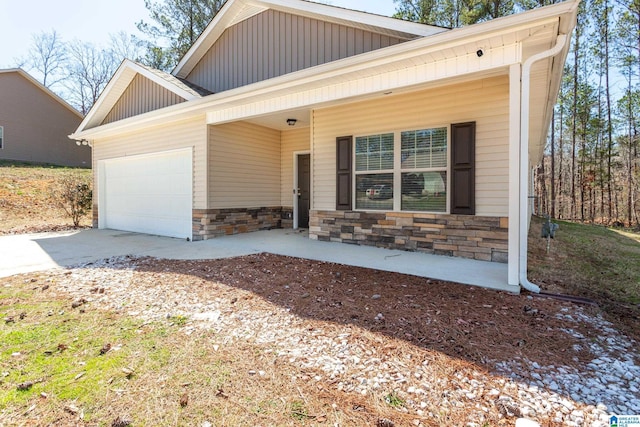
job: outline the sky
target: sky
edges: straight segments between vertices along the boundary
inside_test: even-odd
[[[32,42],[32,35],[55,30],[63,41],[79,40],[105,46],[109,44],[109,36],[123,31],[129,34],[139,34],[135,24],[141,20],[150,21],[148,12],[144,5],[145,0],[0,0],[0,17],[2,21],[0,28],[0,69],[15,67],[19,58],[26,56]],[[389,16],[396,10],[393,0],[326,0],[322,3]]]

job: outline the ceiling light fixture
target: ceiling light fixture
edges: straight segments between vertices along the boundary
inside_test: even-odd
[[[297,119],[291,118],[287,119],[286,121],[289,126],[293,126],[297,123]]]

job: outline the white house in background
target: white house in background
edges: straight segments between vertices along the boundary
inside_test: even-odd
[[[579,3],[571,1],[458,29],[439,28],[300,0],[228,0],[170,75],[125,59],[96,103],[71,138],[89,141],[93,148],[95,226],[201,240],[223,235],[276,227],[309,227],[309,238],[402,249],[508,263],[508,276],[495,287],[517,292],[521,285],[536,290],[526,279],[526,259],[530,171],[541,157]]]

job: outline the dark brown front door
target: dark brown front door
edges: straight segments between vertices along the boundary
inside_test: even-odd
[[[298,163],[297,161],[298,169],[297,174],[298,188],[297,195],[298,193],[297,206],[298,228],[309,228],[310,192],[310,154],[304,154],[302,155],[298,155]]]

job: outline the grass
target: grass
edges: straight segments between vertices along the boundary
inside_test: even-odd
[[[534,282],[542,284],[543,288],[594,299],[613,319],[627,325],[627,332],[640,337],[637,322],[640,317],[640,234],[599,226],[560,221],[556,221],[560,226],[550,246],[550,251],[546,253],[546,240],[540,237],[542,219],[534,217],[529,238],[529,275]]]
[[[0,343],[0,425],[76,425],[109,426],[118,418],[128,420],[135,426],[195,426],[207,422],[217,426],[258,426],[365,425],[374,414],[350,414],[352,406],[341,401],[337,391],[318,389],[314,383],[294,379],[300,373],[297,367],[284,365],[273,351],[258,351],[249,342],[227,345],[210,330],[184,328],[190,323],[187,317],[176,316],[151,323],[115,312],[92,308],[91,303],[74,308],[69,297],[42,290],[43,283],[19,275],[4,280],[0,292]],[[381,415],[388,415],[383,408]]]

